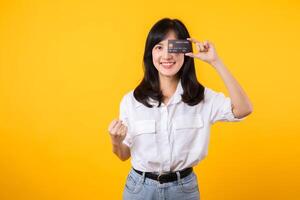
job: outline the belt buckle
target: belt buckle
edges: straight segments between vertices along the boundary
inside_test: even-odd
[[[160,173],[157,178],[157,180],[160,184],[161,183],[159,179],[162,175],[165,175],[162,173]]]
[[[157,181],[160,182],[159,178],[164,175],[169,174],[166,172],[162,172],[162,171],[158,174]]]

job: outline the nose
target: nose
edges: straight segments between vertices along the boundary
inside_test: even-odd
[[[168,48],[164,48],[162,57],[165,59],[171,58],[172,56],[172,54],[168,52]]]

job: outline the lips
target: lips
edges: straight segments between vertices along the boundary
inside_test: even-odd
[[[160,64],[165,68],[170,68],[177,62],[161,62]]]

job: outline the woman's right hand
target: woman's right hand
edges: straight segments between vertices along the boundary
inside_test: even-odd
[[[125,139],[127,132],[127,126],[126,126],[122,124],[122,120],[114,119],[110,124],[108,129],[112,142],[112,144],[117,146],[121,145],[123,140]]]

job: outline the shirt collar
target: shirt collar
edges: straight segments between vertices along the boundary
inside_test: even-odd
[[[181,95],[183,94],[183,90],[181,82],[181,78],[178,83],[175,91],[173,95],[170,99],[168,103],[168,105],[176,104],[180,102],[182,99]],[[153,106],[158,106],[159,102],[151,98],[149,98],[149,104]],[[143,104],[139,102],[136,99],[135,102],[135,107],[138,107],[143,105]]]

